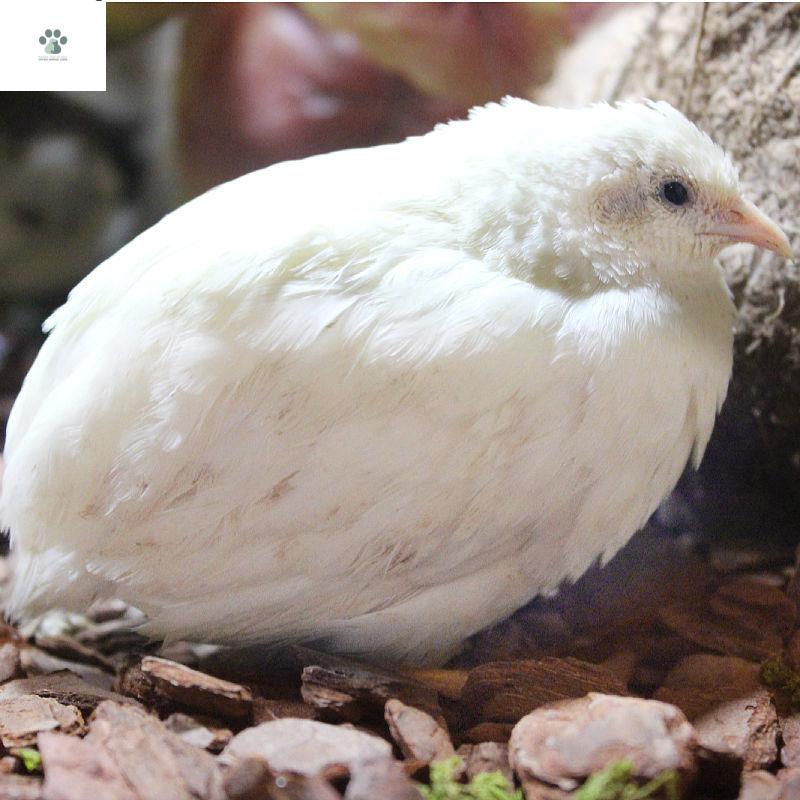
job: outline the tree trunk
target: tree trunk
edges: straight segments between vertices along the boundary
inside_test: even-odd
[[[551,82],[539,93],[538,100],[551,105],[578,106],[594,101],[648,98],[667,100],[682,111],[728,151],[739,166],[744,193],[783,228],[800,256],[800,4],[656,4],[623,8],[596,25],[564,55]],[[736,332],[734,379],[699,479],[684,485],[719,514],[734,498],[740,524],[742,503],[758,517],[765,508],[776,509],[775,496],[787,519],[796,518],[800,486],[800,266],[744,244],[726,252],[720,260],[740,311]],[[751,502],[754,491],[762,497],[757,509]]]

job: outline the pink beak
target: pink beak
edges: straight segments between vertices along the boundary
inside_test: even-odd
[[[707,235],[712,235],[729,239],[731,244],[738,242],[746,242],[765,249],[773,251],[790,260],[793,254],[789,240],[782,230],[768,217],[764,214],[752,203],[743,199],[739,199],[734,207],[729,208],[720,214],[719,223],[707,231]]]

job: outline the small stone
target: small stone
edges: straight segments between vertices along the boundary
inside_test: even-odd
[[[420,793],[405,772],[402,765],[393,759],[383,759],[354,762],[352,766],[352,774],[345,793],[345,800],[404,800],[420,800]]]
[[[51,800],[43,794],[42,779],[20,775],[0,775],[0,797],[3,800]],[[59,798],[52,798],[52,800],[59,800]],[[114,798],[109,798],[109,800],[114,800]]]
[[[225,775],[224,789],[227,800],[342,800],[340,794],[327,781],[317,776],[291,775],[273,775],[263,760],[255,758],[245,758],[232,765]]]
[[[13,756],[8,755],[0,757],[0,774],[11,774],[17,772],[18,760]]]
[[[676,769],[684,782],[692,780],[697,768],[696,760],[697,742],[691,725],[679,708],[656,701],[591,693],[584,698],[564,701],[541,707],[524,717],[514,728],[509,745],[509,761],[522,782],[540,781],[567,791],[573,790],[591,774],[604,768],[612,761],[624,759],[633,762],[635,778],[649,779],[666,769]]]
[[[137,798],[174,798],[182,800],[224,800],[221,770],[216,758],[204,751],[185,742],[167,729],[158,718],[133,705],[104,701],[97,707],[90,721],[90,731],[84,741],[93,746],[105,750],[133,789]]]
[[[779,779],[774,775],[768,772],[761,770],[748,772],[742,775],[742,781],[738,800],[781,800],[782,789],[782,785]]]
[[[455,752],[447,730],[432,717],[425,712],[407,705],[396,699],[390,699],[385,706],[384,716],[392,736],[405,758],[417,760],[426,763],[442,760],[452,757]]]
[[[794,768],[789,769],[783,769],[778,772],[777,776],[781,784],[782,792],[779,800],[797,800],[800,796],[800,769]]]
[[[790,714],[788,715],[779,715],[779,725],[781,734],[782,744],[780,755],[781,761],[784,767],[791,768],[800,768],[800,714]]]
[[[318,775],[329,778],[347,775],[353,762],[390,757],[391,748],[388,742],[375,736],[341,725],[337,726],[311,720],[291,719],[279,719],[246,729],[236,735],[219,756],[221,763],[228,765],[241,758],[260,758],[266,761],[273,773],[290,772],[309,776]]]
[[[758,770],[771,766],[777,757],[778,720],[769,692],[760,685],[758,665],[736,657],[705,654],[696,654],[685,658],[668,674],[662,687],[655,693],[655,699],[676,705],[685,713],[694,726],[701,748],[722,757],[735,758],[744,770]]]
[[[46,800],[85,800],[89,798],[101,798],[105,800],[140,800],[115,762],[104,748],[94,746],[85,740],[76,737],[55,733],[42,733],[39,737],[39,745],[45,776],[43,793]]]

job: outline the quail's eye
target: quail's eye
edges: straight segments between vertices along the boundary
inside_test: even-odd
[[[662,198],[672,205],[677,206],[684,206],[689,200],[689,191],[685,184],[677,180],[669,180],[661,183],[660,192]]]

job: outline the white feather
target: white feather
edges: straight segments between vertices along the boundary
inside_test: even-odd
[[[615,552],[648,517],[676,481],[690,454],[699,462],[730,373],[732,307],[719,270],[707,259],[675,267],[675,278],[665,277],[663,259],[653,258],[645,280],[632,271],[630,256],[591,238],[584,188],[608,172],[607,147],[661,153],[651,139],[659,125],[675,130],[667,144],[720,180],[729,179],[721,154],[684,119],[663,105],[559,111],[512,100],[405,143],[284,163],[233,181],[180,208],[96,269],[48,322],[51,332],[11,413],[0,511],[18,559],[9,613],[27,615],[55,603],[81,607],[97,596],[116,595],[145,610],[154,635],[232,642],[317,638],[336,650],[422,661],[441,659],[458,641]]]

